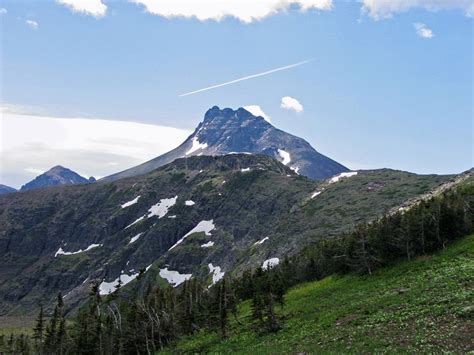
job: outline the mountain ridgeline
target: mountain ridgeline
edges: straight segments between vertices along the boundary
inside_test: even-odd
[[[242,153],[263,154],[275,158],[299,174],[306,176],[312,179],[323,179],[349,170],[346,167],[319,153],[306,141],[276,128],[262,118],[253,115],[243,108],[235,110],[229,108],[221,109],[215,105],[206,112],[204,119],[190,136],[179,146],[171,151],[140,165],[107,177],[102,181],[111,181],[126,177],[134,176],[146,173],[171,162],[179,158],[197,155],[222,155],[236,153]]]
[[[53,189],[41,189],[0,196],[0,314],[18,314],[37,310],[40,303],[46,306],[54,302],[57,292],[62,292],[67,309],[72,310],[86,299],[92,284],[97,283],[102,296],[111,293],[119,285],[133,288],[139,276],[141,285],[169,285],[176,287],[191,278],[197,278],[211,286],[225,275],[239,275],[252,268],[276,265],[284,257],[293,255],[315,241],[340,235],[352,230],[359,224],[378,219],[383,213],[402,207],[406,201],[454,182],[455,176],[419,175],[386,169],[343,173],[324,180],[314,181],[295,173],[290,167],[266,155],[230,154],[222,156],[194,156],[177,160],[149,173],[116,181],[57,187]]]
[[[20,190],[24,191],[41,188],[53,186],[66,185],[79,184],[83,184],[96,181],[94,178],[87,179],[81,176],[75,172],[67,168],[58,165],[54,167],[22,186]]]

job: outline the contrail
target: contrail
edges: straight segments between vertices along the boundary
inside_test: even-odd
[[[292,64],[277,68],[273,69],[263,72],[247,76],[226,82],[189,92],[179,95],[179,97],[182,97],[195,94],[201,92],[213,89],[232,84],[242,81],[252,79],[258,77],[267,75],[272,73],[289,69],[308,63],[312,61],[312,59],[307,60]]]

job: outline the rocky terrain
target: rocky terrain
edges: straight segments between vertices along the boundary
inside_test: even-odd
[[[205,113],[204,119],[197,127],[192,135],[179,146],[169,152],[140,165],[102,179],[104,181],[111,181],[126,177],[134,176],[146,173],[180,158],[199,155],[222,155],[236,153],[244,153],[263,154],[275,158],[297,173],[313,179],[323,179],[349,170],[340,164],[316,151],[309,143],[302,139],[277,129],[261,117],[255,116],[243,108],[235,110],[229,108],[221,109],[215,105]]]

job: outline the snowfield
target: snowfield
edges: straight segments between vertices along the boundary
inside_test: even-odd
[[[193,137],[192,142],[192,147],[184,154],[188,155],[193,153],[198,150],[207,148],[208,144],[206,143],[200,143],[197,137]]]
[[[129,245],[133,243],[138,240],[143,233],[140,233],[130,239],[129,243],[128,243]]]
[[[208,248],[214,246],[214,242],[212,241],[210,241],[206,243],[201,245],[202,248]]]
[[[343,172],[345,173],[341,173],[333,177],[329,180],[329,183],[335,183],[344,178],[348,178],[354,176],[358,174],[357,172]]]
[[[223,278],[225,274],[226,273],[220,270],[222,269],[218,266],[216,266],[214,267],[212,263],[209,263],[208,265],[210,272],[210,273],[214,274],[212,276],[212,283],[211,287],[213,285]]]
[[[122,274],[114,280],[111,282],[106,282],[104,281],[100,284],[99,289],[99,294],[103,296],[103,295],[107,295],[114,292],[116,289],[116,287],[119,283],[119,279],[122,284],[120,286],[124,286],[138,277],[139,273],[135,273],[130,275],[128,275],[122,272]],[[146,267],[145,272],[149,269],[152,265],[150,265]]]
[[[83,250],[81,249],[77,251],[73,252],[67,252],[65,251],[60,247],[55,254],[55,258],[56,257],[59,255],[73,255],[88,251],[92,249],[98,247],[100,247],[104,244],[92,244]]]
[[[178,286],[185,281],[190,279],[192,276],[192,274],[181,274],[177,271],[170,270],[169,271],[167,267],[163,269],[160,269],[159,276],[167,280],[169,284],[170,284],[174,287]]]
[[[122,210],[123,209],[135,204],[136,204],[141,196],[140,195],[138,196],[134,199],[127,202],[121,205]]]
[[[265,270],[269,269],[279,264],[279,258],[274,257],[276,258],[271,258],[263,262],[262,269]]]
[[[126,229],[146,218],[150,218],[154,216],[158,216],[159,220],[160,219],[165,216],[168,212],[169,208],[170,208],[175,205],[178,196],[174,196],[176,197],[166,199],[162,199],[156,204],[150,207],[148,211],[148,215],[145,215],[140,217],[126,227],[124,228]]]
[[[186,234],[173,245],[168,251],[172,250],[174,248],[185,240],[186,238],[192,234],[197,233],[204,232],[207,236],[211,236],[211,232],[215,227],[215,226],[212,219],[208,221],[205,220],[200,222],[193,229]]]
[[[269,240],[269,237],[266,237],[261,240],[254,243],[254,245],[259,245],[263,244],[266,240]]]
[[[287,165],[291,162],[291,158],[290,153],[289,153],[284,150],[280,149],[278,149],[278,153],[282,159],[282,163],[283,165]]]

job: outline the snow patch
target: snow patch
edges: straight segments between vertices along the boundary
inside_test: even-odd
[[[122,210],[123,209],[135,204],[136,204],[141,196],[140,195],[138,196],[132,200],[129,201],[121,205]]]
[[[354,176],[358,174],[358,172],[344,172],[332,177],[329,181],[329,183],[335,183],[339,181],[340,179],[344,178],[348,178]]]
[[[279,258],[274,257],[276,258],[271,258],[267,260],[264,261],[262,267],[263,270],[271,269],[273,267],[279,264]]]
[[[192,140],[192,147],[184,154],[187,155],[188,155],[200,149],[204,149],[207,148],[208,144],[206,143],[200,143],[197,137],[193,137]]]
[[[187,206],[191,206],[195,205],[195,202],[191,200],[187,200],[186,202],[185,200],[185,205]]]
[[[140,233],[130,239],[129,243],[128,243],[129,245],[133,243],[138,240],[143,233]]]
[[[202,248],[208,248],[214,246],[214,242],[212,241],[210,241],[206,243],[201,245]]]
[[[181,274],[177,271],[168,270],[167,266],[166,268],[162,269],[160,269],[159,276],[167,280],[169,284],[170,284],[174,287],[178,286],[185,281],[190,279],[192,276],[192,274]]]
[[[266,237],[261,240],[254,243],[254,245],[259,245],[263,244],[266,240],[269,240],[269,237]]]
[[[150,207],[148,211],[148,215],[141,216],[125,228],[126,229],[139,222],[145,218],[150,218],[154,216],[158,216],[160,219],[165,216],[168,212],[169,208],[170,208],[175,204],[178,197],[179,196],[174,196],[176,197],[166,199],[162,199],[156,204]]]
[[[221,267],[217,266],[214,267],[212,263],[209,263],[208,265],[210,272],[210,273],[214,274],[212,276],[212,285],[213,285],[223,278],[225,274],[225,272],[221,271]]]
[[[103,295],[107,295],[112,293],[116,290],[116,286],[120,283],[118,282],[121,281],[122,287],[124,286],[138,277],[139,273],[135,273],[130,275],[123,273],[121,275],[111,282],[106,282],[104,281],[100,284],[99,289],[99,294],[103,296]],[[149,269],[152,265],[148,265],[150,266],[146,267],[145,272]]]
[[[297,166],[293,167],[291,167],[289,168],[295,172],[295,173],[299,175],[299,169],[301,169]]]
[[[279,149],[278,148],[278,153],[282,159],[282,164],[285,165],[289,164],[291,162],[291,158],[290,153],[286,152],[285,150]]]
[[[242,171],[240,172],[248,172],[252,169],[248,168],[244,168],[240,170]]]
[[[104,244],[92,244],[83,250],[81,249],[77,251],[73,252],[67,252],[65,251],[60,247],[55,254],[55,258],[56,257],[59,255],[72,255],[77,254],[88,251],[92,249],[98,247],[100,247]]]
[[[207,236],[211,236],[210,230],[211,232],[215,227],[213,220],[211,220],[207,221],[205,220],[200,222],[193,229],[186,234],[172,246],[169,250],[170,251],[171,250],[181,243],[190,235],[195,233],[204,232]]]
[[[175,196],[175,197],[167,199],[161,199],[160,202],[155,205],[152,206],[149,210],[148,218],[155,216],[158,216],[158,218],[161,218],[165,216],[168,212],[169,208],[170,208],[175,205],[178,196]]]
[[[313,199],[317,196],[322,193],[322,189],[321,191],[317,191],[315,192],[311,195],[311,199]]]

